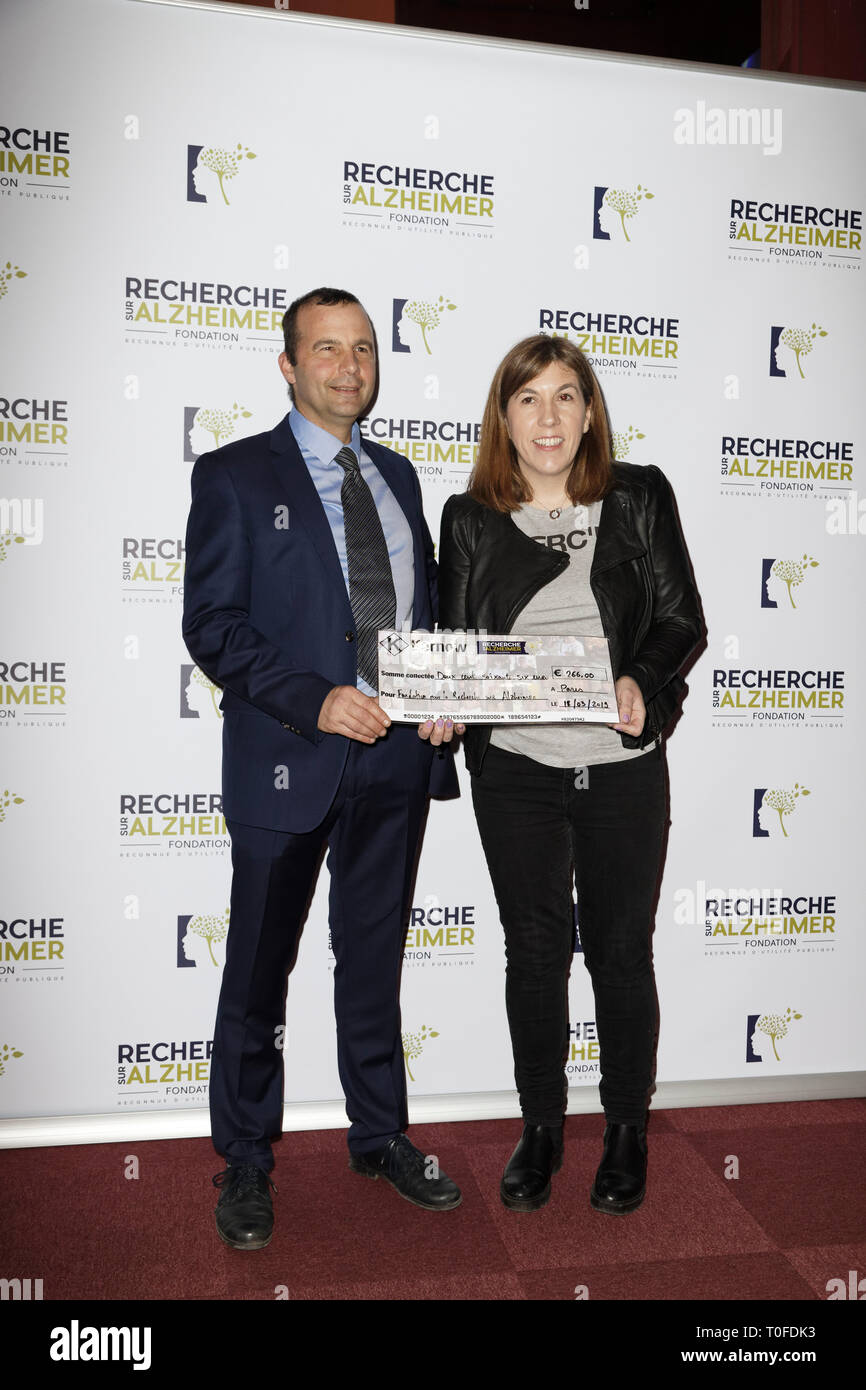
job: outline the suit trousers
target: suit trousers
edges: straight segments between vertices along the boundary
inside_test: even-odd
[[[228,821],[233,865],[230,924],[214,1035],[210,1087],[212,1133],[215,1149],[233,1162],[252,1162],[268,1171],[274,1166],[270,1141],[281,1129],[284,1078],[282,1040],[288,973],[293,965],[323,848],[327,843],[330,878],[329,917],[335,963],[334,984],[338,1067],[350,1122],[348,1143],[353,1152],[373,1151],[406,1127],[406,1088],[399,1010],[399,988],[403,941],[415,858],[425,807],[432,751],[413,727],[395,725],[372,746],[351,740],[342,781],[326,817],[313,832],[294,834]]]
[[[575,770],[550,767],[491,745],[478,775],[472,778],[473,804],[506,939],[506,1006],[515,1061],[515,1078],[526,1123],[559,1126],[568,1101],[564,1064],[569,1054],[568,983],[575,943],[574,885],[583,958],[592,980],[600,1055],[600,1096],[608,1123],[644,1123],[652,1079],[658,1017],[650,938],[667,821],[667,770],[661,745],[634,759],[589,766],[578,779]]]

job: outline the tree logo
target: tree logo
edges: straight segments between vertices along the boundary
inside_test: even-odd
[[[237,176],[243,160],[256,159],[255,153],[239,142],[233,151],[210,146],[187,145],[187,201],[201,203],[216,201],[217,188],[225,206],[230,205],[225,185]]]
[[[222,915],[210,915],[200,914],[189,916],[180,916],[177,920],[177,967],[195,967],[209,964],[218,968],[223,963],[218,961],[214,951],[214,945],[224,942],[228,931],[230,913],[228,907]]]
[[[611,437],[612,455],[615,460],[624,461],[628,456],[632,441],[636,439],[641,440],[646,436],[630,425],[624,432],[612,432]]]
[[[184,406],[184,461],[192,463],[202,454],[221,447],[235,435],[237,420],[251,418],[252,412],[235,402],[230,408],[190,406]]]
[[[767,838],[778,835],[779,827],[783,837],[789,838],[784,818],[790,817],[797,808],[799,798],[811,795],[810,790],[795,782],[793,789],[782,788],[774,789],[758,788],[754,789],[752,834],[754,838]]]
[[[0,1048],[0,1077],[5,1073],[5,1063],[12,1058],[17,1059],[24,1055],[21,1051],[14,1048],[5,1043]]]
[[[828,336],[827,331],[813,322],[810,329],[801,329],[783,326],[771,326],[769,376],[786,378],[789,374],[793,376],[793,370],[795,363],[801,379],[805,379],[802,360],[812,352],[816,339]]]
[[[786,600],[792,609],[798,609],[794,597],[794,592],[803,582],[809,569],[819,567],[819,562],[805,552],[799,561],[768,557],[762,558],[761,608],[778,609],[780,602],[784,605]]]
[[[594,193],[593,224],[593,239],[606,241],[610,241],[613,235],[618,236],[620,228],[626,241],[630,243],[627,222],[635,217],[641,201],[653,199],[654,195],[638,183],[634,190],[620,189],[604,186],[595,186]]]
[[[8,531],[0,535],[0,563],[6,560],[8,549],[14,544],[25,544],[26,540],[25,536],[11,531]]]
[[[789,1007],[784,1014],[752,1014],[747,1017],[747,1038],[746,1063],[766,1061],[770,1060],[770,1048],[776,1062],[781,1060],[776,1044],[788,1035],[789,1027],[792,1021],[801,1019],[802,1015]]]
[[[11,261],[7,261],[4,267],[0,268],[0,300],[7,294],[9,285],[14,278],[27,278],[27,272],[22,271],[17,265],[13,265]]]
[[[6,789],[0,795],[0,823],[6,819],[6,810],[10,805],[17,804],[22,804],[25,799]]]
[[[410,1080],[415,1081],[410,1065],[410,1059],[414,1060],[422,1054],[427,1039],[439,1037],[439,1033],[423,1024],[419,1032],[408,1034],[402,1033],[402,1047],[407,1070]]]
[[[392,352],[420,352],[422,346],[428,355],[432,355],[428,332],[432,334],[439,326],[445,313],[456,309],[457,305],[441,294],[437,300],[426,301],[417,299],[394,299],[392,311]]]
[[[184,718],[215,721],[222,721],[223,715],[218,705],[223,691],[196,665],[182,664],[180,670],[181,674],[180,717]]]

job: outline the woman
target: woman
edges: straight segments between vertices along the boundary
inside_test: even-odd
[[[581,942],[594,989],[601,1062],[600,1094],[606,1118],[603,1156],[590,1196],[596,1210],[630,1212],[644,1199],[646,1165],[645,1123],[655,1044],[656,1010],[649,937],[667,817],[666,775],[661,738],[684,684],[677,673],[704,632],[699,603],[668,484],[659,470],[612,462],[604,398],[586,358],[569,340],[537,335],[512,347],[494,376],[484,415],[479,454],[466,494],[450,498],[443,513],[440,553],[440,623],[445,628],[521,634],[592,634],[609,639],[619,720],[615,725],[467,725],[465,748],[477,821],[505,933],[507,1010],[525,1129],[501,1180],[501,1199],[510,1209],[535,1210],[549,1200],[551,1176],[561,1167],[568,1021],[567,981],[573,953],[575,881]]]

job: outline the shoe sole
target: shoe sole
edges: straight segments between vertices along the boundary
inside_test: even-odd
[[[265,1239],[255,1243],[248,1242],[240,1243],[230,1240],[217,1226],[217,1232],[221,1240],[227,1247],[242,1251],[256,1251],[264,1248],[269,1245],[273,1237],[273,1231]]]
[[[381,1178],[402,1198],[418,1208],[428,1211],[450,1211],[462,1204],[462,1194],[458,1194],[457,1199],[447,1205],[441,1204],[430,1205],[423,1203],[401,1191],[399,1187],[389,1178],[384,1173],[374,1172],[367,1167],[356,1166],[354,1160],[350,1158],[349,1163],[350,1171],[375,1181]]]
[[[590,1202],[593,1209],[613,1215],[627,1214],[637,1209],[645,1199],[645,1187],[635,1198],[619,1201],[606,1201],[598,1197],[594,1186],[590,1195]]]

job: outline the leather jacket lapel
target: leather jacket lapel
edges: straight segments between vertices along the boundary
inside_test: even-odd
[[[599,574],[627,560],[646,554],[648,545],[638,534],[631,495],[627,489],[620,486],[603,499],[600,520],[596,535],[596,542],[590,574],[592,580]]]
[[[489,600],[489,620],[481,625],[495,633],[508,633],[513,625],[513,621],[534,595],[566,568],[568,561],[565,555],[549,550],[532,540],[519,529],[508,514],[491,512],[486,516],[484,544],[479,554],[490,561],[490,573],[475,572],[472,581]]]

